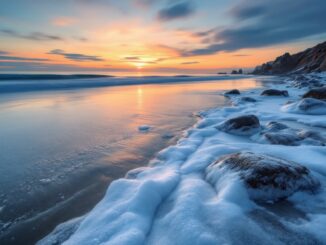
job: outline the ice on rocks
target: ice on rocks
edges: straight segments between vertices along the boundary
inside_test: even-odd
[[[271,85],[265,89],[288,90],[288,98],[284,92],[275,97],[261,96],[262,88],[249,91],[241,91],[241,97],[250,97],[258,102],[252,103],[240,100],[240,96],[229,96],[233,106],[211,109],[200,113],[201,118],[198,123],[188,130],[178,143],[161,151],[149,166],[130,171],[126,177],[112,182],[101,202],[83,218],[77,228],[64,244],[117,244],[121,245],[128,244],[244,244],[324,244],[326,239],[323,227],[326,223],[326,148],[324,143],[326,128],[326,114],[293,113],[292,108],[298,108],[305,88],[292,87],[293,77],[284,82]],[[278,143],[281,136],[291,140],[292,144],[275,144],[263,137],[267,133],[278,137]],[[326,74],[304,75],[305,82],[316,78],[321,84],[325,84]],[[248,116],[244,122],[230,119]],[[292,101],[288,106],[289,110],[283,107],[288,100]],[[281,199],[285,199],[290,205],[285,205]],[[230,162],[234,157],[240,161]],[[282,211],[286,210],[287,215],[282,215]],[[266,201],[270,202],[267,209]],[[277,211],[271,215],[271,210]],[[292,217],[288,219],[290,213]]]

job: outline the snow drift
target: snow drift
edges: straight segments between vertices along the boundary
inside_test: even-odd
[[[72,229],[71,236],[62,240],[56,231],[38,243],[49,245],[49,241],[67,244],[160,244],[321,244],[326,242],[324,230],[326,223],[326,146],[321,144],[317,145],[308,140],[303,144],[290,145],[274,144],[259,140],[264,130],[283,130],[290,127],[296,132],[303,130],[317,131],[324,135],[326,115],[321,113],[310,115],[303,111],[299,114],[281,108],[290,101],[299,101],[302,90],[288,87],[289,81],[272,87],[281,90],[288,90],[290,96],[260,96],[262,90],[242,91],[240,96],[253,98],[249,104],[236,97],[229,98],[234,102],[233,106],[201,112],[201,119],[193,128],[189,129],[178,143],[163,150],[150,162],[149,166],[134,170],[128,173],[125,178],[113,181],[102,201],[80,221],[76,229]],[[253,120],[255,131],[249,134],[232,134],[220,126],[230,119],[254,114],[260,121]],[[244,167],[233,161],[229,156],[241,156]],[[325,85],[325,77],[318,77]],[[225,158],[232,162],[225,166]],[[271,169],[277,170],[275,175],[271,174]],[[257,183],[253,184],[253,178]]]

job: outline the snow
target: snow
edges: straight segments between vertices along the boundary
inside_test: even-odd
[[[298,113],[314,115],[321,115],[326,114],[326,102],[325,102],[321,100],[310,98],[306,98],[297,102],[291,103],[283,106],[282,109],[283,111],[293,113]]]
[[[233,106],[212,109],[200,113],[201,119],[198,123],[188,130],[178,143],[163,150],[145,167],[133,170],[124,177],[111,183],[104,198],[81,221],[78,228],[64,244],[160,244],[310,244],[319,244],[326,243],[324,228],[326,224],[326,145],[315,145],[305,141],[305,144],[293,146],[268,144],[255,140],[255,136],[232,134],[218,130],[217,126],[231,118],[251,114],[258,116],[261,126],[273,121],[279,122],[297,130],[303,128],[317,131],[322,134],[326,132],[326,115],[320,113],[312,115],[302,112],[298,114],[284,106],[289,105],[288,101],[295,103],[300,100],[303,90],[288,86],[293,81],[289,79],[284,83],[270,85],[272,89],[288,90],[290,97],[266,97],[260,95],[263,90],[241,91],[241,96],[251,97],[257,101],[252,103],[241,102],[238,97],[230,97]],[[254,201],[251,196],[259,197],[263,189],[248,189],[238,172],[225,168],[209,171],[211,164],[221,157],[229,154],[248,151],[294,162],[309,169],[310,173],[321,184],[315,192],[307,192],[303,190],[297,190],[284,201],[267,202],[263,199]],[[326,73],[319,77],[325,85]],[[53,232],[47,239],[54,237]],[[285,207],[287,212],[281,213]]]

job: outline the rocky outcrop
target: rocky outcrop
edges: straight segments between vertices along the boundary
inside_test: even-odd
[[[286,198],[294,193],[298,191],[315,191],[319,185],[319,181],[311,175],[310,171],[305,167],[299,164],[267,155],[248,152],[239,152],[222,157],[208,167],[206,171],[206,178],[210,183],[215,184],[214,172],[224,170],[238,173],[239,177],[243,180],[247,188],[249,196],[254,200],[265,201],[275,201]]]
[[[226,132],[231,134],[242,135],[251,135],[259,131],[260,127],[260,123],[258,118],[254,115],[248,115],[244,116],[241,116],[229,119],[217,126],[217,129],[222,130],[220,131]]]
[[[319,44],[312,48],[310,48],[302,52],[296,54],[290,55],[288,52],[283,55],[278,57],[273,61],[268,62],[256,67],[253,72],[253,74],[262,75],[275,75],[291,73],[302,73],[317,72],[326,71],[326,42],[322,42],[324,43]]]
[[[241,69],[237,70],[239,71],[235,70],[232,70],[231,74],[243,74],[243,70]]]
[[[288,97],[289,95],[287,91],[285,90],[269,89],[265,90],[260,94],[263,96],[283,96]]]
[[[224,93],[225,96],[232,95],[240,95],[240,91],[237,89],[233,89]]]
[[[312,89],[307,92],[303,95],[303,98],[311,98],[323,100],[326,100],[326,87],[321,87],[323,88]]]
[[[325,115],[326,113],[326,101],[312,98],[303,98],[303,99],[296,102],[287,104],[282,107],[281,110],[286,112],[313,115]]]
[[[242,102],[251,102],[252,103],[257,101],[257,100],[251,97],[250,97],[244,96],[246,97],[241,97],[240,100]]]
[[[282,123],[272,121],[263,126],[259,133],[252,136],[251,139],[256,142],[260,143],[278,145],[296,146],[303,145],[307,145],[326,146],[326,139],[323,133],[320,133],[315,131],[303,129],[297,129],[289,127]]]

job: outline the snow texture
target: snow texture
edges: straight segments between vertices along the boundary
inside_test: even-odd
[[[283,83],[269,84],[270,89],[287,90],[290,97],[280,96],[261,96],[262,89],[243,91],[236,97],[230,97],[232,106],[200,112],[201,120],[186,132],[176,145],[171,146],[158,153],[148,166],[131,171],[123,178],[111,183],[103,200],[83,218],[76,231],[63,243],[67,245],[73,244],[86,245],[105,244],[153,244],[157,245],[180,244],[325,244],[326,208],[326,147],[322,144],[315,144],[318,136],[321,143],[326,130],[326,115],[300,109],[301,97],[304,89],[290,86],[293,80],[287,78]],[[261,128],[252,135],[239,135],[220,130],[219,126],[230,119],[254,114],[259,120]],[[261,138],[267,133],[289,134],[300,138],[296,144],[274,144]],[[250,164],[243,168],[239,167],[239,162],[233,160],[229,165],[222,161],[231,155],[236,156],[250,156]],[[313,78],[325,85],[326,74],[314,74]],[[42,241],[53,241],[59,235],[55,231]],[[241,96],[253,98],[254,104],[240,100]],[[257,172],[256,169],[272,169],[276,166],[279,171],[269,171]],[[255,186],[251,181],[258,172],[260,175]],[[312,79],[307,75],[305,81]],[[53,244],[44,242],[38,244]]]

